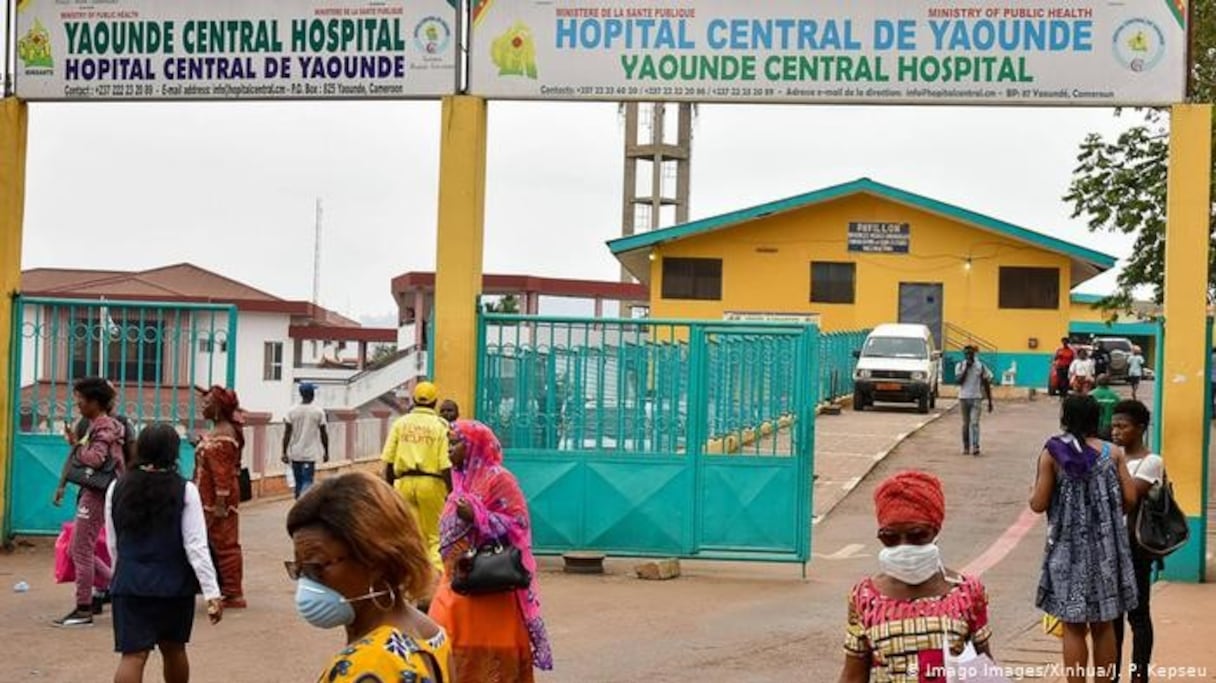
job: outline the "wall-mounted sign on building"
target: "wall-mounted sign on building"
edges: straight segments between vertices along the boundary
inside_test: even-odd
[[[650,0],[485,0],[475,3],[469,86],[474,94],[501,98],[587,100],[674,100],[704,102],[792,102],[887,104],[939,103],[981,105],[1085,105],[1170,104],[1183,100],[1186,69],[1186,4],[1181,0],[1137,0],[1133,2],[1078,0],[1066,3],[996,0],[943,3],[936,0],[677,0],[658,3]]]
[[[29,100],[76,100],[396,99],[437,97],[455,92],[457,37],[455,0],[173,0],[109,0],[103,3],[65,2],[58,0],[24,0],[16,4],[17,52],[16,84],[18,97]]]
[[[723,314],[724,321],[739,322],[791,323],[820,325],[821,316],[816,313],[780,313],[758,312],[728,311]]]
[[[910,237],[910,225],[905,223],[857,222],[850,222],[848,226],[848,252],[899,254],[905,254],[909,253]]]

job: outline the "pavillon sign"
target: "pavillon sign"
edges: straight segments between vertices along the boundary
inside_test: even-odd
[[[889,104],[939,103],[985,105],[1164,105],[1185,99],[1186,14],[1183,0],[1161,0],[1046,2],[898,0],[768,0],[761,2],[722,0],[659,2],[644,0],[486,0],[475,12],[469,83],[474,94],[492,98],[601,100],[682,100],[704,102],[790,102]]]
[[[454,92],[458,26],[454,0],[263,0],[255,3],[236,0],[116,0],[107,3],[54,0],[22,0],[17,3],[17,95],[26,100],[282,99],[303,98],[363,99],[440,97]]]

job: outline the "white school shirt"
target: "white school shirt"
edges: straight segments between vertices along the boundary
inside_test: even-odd
[[[1095,372],[1095,365],[1093,359],[1086,359],[1084,360],[1078,359],[1073,361],[1070,367],[1070,375],[1075,377],[1092,378]]]
[[[1127,461],[1127,466],[1129,473],[1135,478],[1149,483],[1150,485],[1160,483],[1164,476],[1164,463],[1162,458],[1158,454],[1151,453],[1141,458]]]
[[[184,503],[181,525],[184,549],[201,587],[204,598],[208,600],[221,598],[215,570],[210,555],[209,545],[201,500],[197,487],[193,482],[187,481],[185,486]],[[113,520],[112,507],[116,481],[107,488],[105,507],[106,544],[115,569],[121,560],[117,550],[117,536]]]

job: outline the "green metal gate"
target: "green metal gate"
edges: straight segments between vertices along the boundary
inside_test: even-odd
[[[116,413],[127,416],[137,429],[150,422],[171,422],[184,434],[205,425],[193,387],[217,384],[232,386],[235,380],[237,312],[235,306],[80,300],[19,297],[14,308],[13,345],[13,383],[8,389],[12,398],[14,434],[11,447],[6,538],[14,534],[36,535],[55,534],[75,513],[70,500],[59,508],[52,506],[52,497],[68,451],[63,434],[65,423],[75,421],[72,385],[77,378],[99,375],[111,381],[117,389]],[[181,466],[187,477],[193,470],[193,450],[183,441]]]
[[[819,390],[815,328],[803,325],[548,318],[485,314],[480,323],[477,415],[501,437],[509,466],[529,498],[534,543],[539,551],[598,550],[623,555],[804,562],[809,558],[815,404]]]

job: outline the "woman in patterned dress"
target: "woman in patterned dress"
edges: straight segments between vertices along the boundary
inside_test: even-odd
[[[1092,673],[1094,681],[1113,679],[1117,654],[1113,621],[1137,605],[1137,593],[1128,537],[1123,516],[1136,503],[1136,489],[1128,470],[1124,452],[1097,437],[1101,408],[1091,396],[1072,396],[1063,401],[1061,422],[1064,433],[1049,440],[1038,458],[1037,477],[1029,504],[1034,513],[1048,513],[1048,535],[1036,603],[1037,607],[1064,623],[1063,658],[1068,683],[1084,683]],[[1092,668],[1087,636],[1092,639]]]
[[[452,637],[454,682],[461,683],[528,683],[534,680],[533,668],[548,670],[554,665],[536,589],[536,563],[531,551],[531,533],[527,502],[514,476],[502,464],[503,456],[500,442],[490,429],[479,421],[461,420],[454,423],[449,439],[454,487],[442,514],[440,551],[445,565],[444,577],[430,607],[430,614]],[[451,586],[454,567],[467,550],[498,539],[506,540],[521,551],[524,566],[532,575],[532,586],[518,591],[466,596],[455,593]]]
[[[241,454],[244,444],[239,400],[235,391],[219,386],[214,386],[204,392],[202,402],[203,417],[213,422],[213,427],[198,444],[196,450],[195,482],[200,492],[209,539],[223,596],[223,607],[227,609],[241,609],[246,607],[242,586],[243,565],[242,552],[239,540],[239,475],[241,467]]]
[[[304,494],[289,512],[286,526],[294,544],[295,560],[285,563],[290,577],[298,582],[296,597],[297,612],[313,626],[326,629],[344,627],[347,644],[323,670],[318,683],[449,683],[449,644],[446,634],[435,622],[413,607],[413,601],[429,590],[435,573],[417,523],[403,501],[387,483],[367,473],[352,473],[321,481]]]
[[[989,655],[988,599],[983,585],[977,580],[943,568],[936,540],[944,520],[945,502],[940,480],[930,474],[912,471],[895,475],[879,485],[874,496],[879,529],[878,538],[884,547],[879,556],[881,573],[858,582],[849,594],[844,666],[840,683],[932,683],[947,681],[946,649],[956,658],[971,644],[978,654]]]

